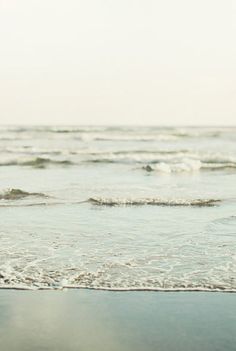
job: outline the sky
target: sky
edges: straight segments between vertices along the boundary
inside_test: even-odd
[[[0,124],[89,124],[180,125],[236,125],[236,0],[67,0],[0,0]]]

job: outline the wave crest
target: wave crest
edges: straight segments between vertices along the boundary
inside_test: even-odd
[[[48,196],[42,193],[32,192],[32,193],[24,191],[20,189],[11,188],[1,193],[0,194],[0,200],[17,200],[28,197],[32,196],[37,197],[48,197]]]
[[[227,163],[219,163],[203,162],[199,160],[184,160],[181,162],[177,163],[157,162],[159,163],[148,164],[142,168],[148,172],[156,171],[166,173],[172,173],[191,172],[200,171],[198,170],[214,171],[228,169],[235,169],[236,167],[236,163],[231,162]]]
[[[214,206],[222,200],[216,199],[172,199],[150,198],[140,198],[136,199],[128,198],[107,198],[97,197],[93,197],[88,200],[88,201],[93,204],[97,205],[112,206],[140,206],[144,205],[167,206],[196,206],[200,207],[207,206]]]

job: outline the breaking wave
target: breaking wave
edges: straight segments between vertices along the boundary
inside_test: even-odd
[[[22,199],[28,197],[48,197],[48,196],[42,193],[32,192],[27,192],[20,189],[10,188],[12,189],[8,189],[0,193],[0,200],[17,200]]]
[[[97,197],[93,197],[88,200],[88,201],[93,204],[97,205],[112,206],[140,206],[144,205],[167,206],[196,206],[200,207],[209,206],[214,206],[218,204],[222,200],[216,199],[172,199],[150,198],[140,198],[136,199],[128,198],[107,198]]]
[[[205,171],[236,170],[236,157],[231,153],[229,154],[198,151],[186,148],[171,149],[166,148],[156,150],[143,148],[131,150],[100,150],[98,149],[92,150],[88,147],[84,148],[73,148],[69,147],[63,148],[39,148],[22,146],[24,147],[8,147],[0,150],[2,154],[0,162],[0,166],[30,166],[36,168],[44,168],[52,166],[65,166],[87,164],[87,163],[96,164],[112,164],[139,165],[148,172],[155,171],[165,173],[173,173]],[[9,158],[9,153],[15,156]]]
[[[183,160],[183,162],[173,162],[175,163],[161,162],[148,164],[142,168],[148,172],[156,171],[166,173],[192,172],[202,170],[214,171],[228,169],[236,169],[236,164],[235,162],[215,163],[207,162],[203,162],[199,160],[192,160],[188,159],[190,160]]]
[[[157,171],[166,173],[170,173],[175,172],[173,173],[182,172],[191,172],[199,170],[203,167],[201,161],[197,160],[184,160],[186,161],[175,163],[171,163],[161,162],[154,164],[143,167],[146,171],[150,172],[153,171]]]
[[[35,290],[41,290],[76,289],[86,289],[118,291],[198,291],[221,292],[236,292],[236,287],[235,282],[226,275],[225,278],[223,269],[220,270],[220,277],[214,276],[210,276],[208,281],[202,277],[200,271],[198,278],[195,271],[191,271],[179,278],[173,274],[168,275],[164,277],[157,274],[155,278],[146,271],[144,275],[135,276],[135,271],[133,277],[132,272],[135,268],[128,262],[124,264],[120,263],[109,263],[102,265],[97,271],[84,270],[78,267],[65,267],[58,269],[47,267],[38,266],[32,263],[32,266],[28,264],[25,268],[17,266],[18,267],[7,265],[0,267],[0,289]],[[120,269],[127,273],[122,276],[117,270],[117,276],[113,271],[114,268],[118,270]]]

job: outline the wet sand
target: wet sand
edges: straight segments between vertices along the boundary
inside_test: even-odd
[[[200,351],[234,351],[236,343],[236,294],[183,292],[178,293],[158,292],[115,292],[84,290],[56,291],[26,291],[0,290],[0,351],[44,351],[48,350],[63,351],[133,351],[179,351]]]

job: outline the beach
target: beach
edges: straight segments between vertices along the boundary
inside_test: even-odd
[[[236,1],[190,0],[147,1],[61,0],[34,1],[30,0],[12,1],[2,0],[0,4],[0,302],[0,351],[236,351],[236,85]]]
[[[177,293],[159,292],[112,292],[83,289],[81,290],[57,291],[24,291],[0,290],[0,329],[1,351],[29,351],[34,350],[41,351],[79,351],[134,351],[144,350],[153,351],[199,351],[234,351],[236,342],[235,328],[236,324],[236,299],[235,294],[219,293],[197,293],[181,292]]]

